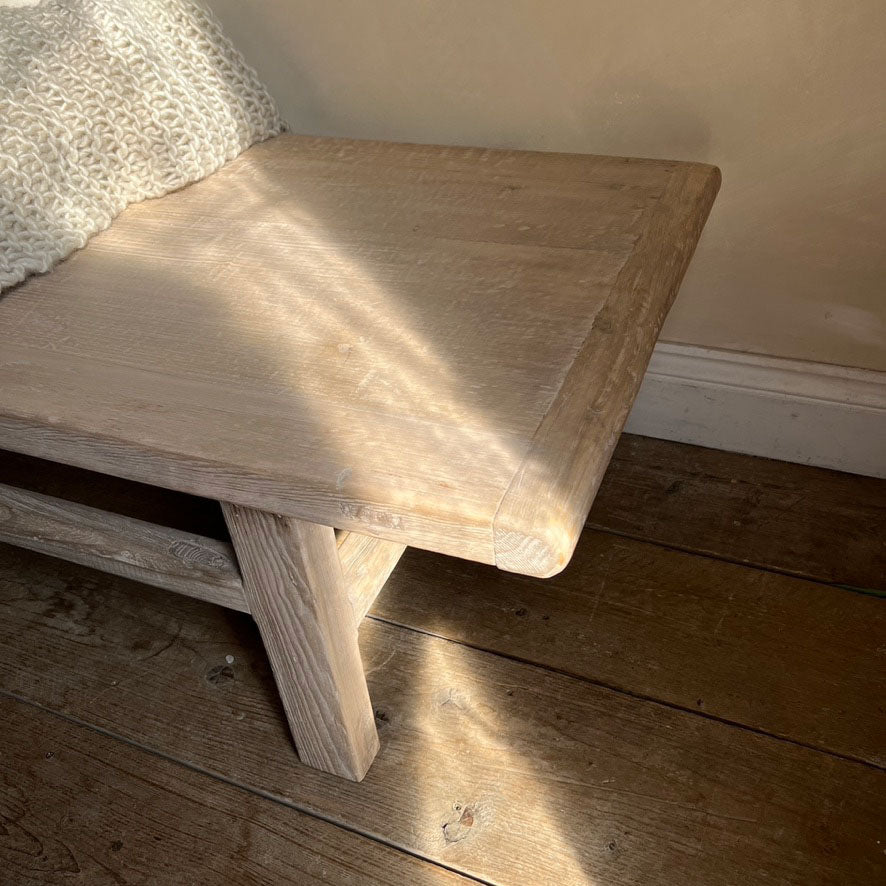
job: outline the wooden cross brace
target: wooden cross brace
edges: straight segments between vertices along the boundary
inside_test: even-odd
[[[311,766],[353,780],[362,780],[378,749],[378,738],[357,643],[357,628],[405,549],[405,545],[253,509],[221,503],[234,545],[49,496],[0,484],[0,541],[19,546],[249,613],[258,624],[301,760]]]

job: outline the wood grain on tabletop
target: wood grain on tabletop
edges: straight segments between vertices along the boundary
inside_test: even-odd
[[[297,764],[259,637],[244,615],[12,548],[3,549],[0,570],[0,688],[324,816],[470,874],[502,884],[624,883],[725,885],[761,880],[799,885],[878,882],[885,872],[881,823],[886,813],[883,773],[867,766],[606,689],[568,676],[369,619],[359,634],[383,749],[363,782],[356,785]],[[229,655],[235,663],[219,670]]]
[[[646,209],[646,233],[622,268],[610,294],[597,315],[557,395],[539,425],[526,457],[500,504],[495,519],[496,565],[509,571],[545,577],[561,571],[570,558],[610,458],[640,386],[653,346],[692,256],[720,183],[719,173],[704,165],[687,165],[675,170],[659,201]]]
[[[531,533],[554,534],[558,566],[571,547],[672,297],[716,191],[719,175],[714,167],[674,162],[282,136],[255,146],[215,174],[175,193],[130,207],[112,225],[48,274],[33,277],[0,299],[4,344],[0,370],[0,446],[87,468],[474,559],[542,573],[550,544]],[[540,490],[562,509],[562,527],[549,527],[551,507],[537,514],[530,503]],[[497,551],[493,533],[496,511],[506,491],[506,546]],[[596,429],[592,434],[576,410],[576,397],[594,406]]]

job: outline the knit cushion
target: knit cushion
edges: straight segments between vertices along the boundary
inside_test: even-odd
[[[161,195],[210,174],[253,143],[281,132],[284,126],[268,94],[210,14],[193,0],[45,0],[34,5],[0,4],[0,289],[18,282],[33,272],[44,272],[105,227],[129,203]]]

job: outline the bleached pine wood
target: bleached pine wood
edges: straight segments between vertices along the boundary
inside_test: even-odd
[[[15,545],[248,613],[249,609],[232,545],[224,542],[0,483],[0,541]],[[337,540],[338,554],[342,564],[343,580],[358,626],[403,554],[404,545],[345,531]]]
[[[596,493],[639,388],[659,332],[691,258],[720,183],[719,171],[710,167],[686,164],[675,168],[659,200],[644,207],[644,236],[623,266],[596,317],[551,406],[539,424],[527,454],[503,498],[494,520],[496,566],[509,571],[547,577],[560,572],[570,559]]]
[[[131,207],[83,249],[46,275],[34,277],[0,298],[0,447],[535,574],[549,574],[565,563],[717,187],[718,173],[710,166],[659,161],[282,136],[252,148],[210,178],[168,196]]]
[[[0,541],[15,545],[242,611],[248,612],[237,564],[231,544],[37,493],[0,484]]]
[[[380,746],[358,646],[354,614],[345,589],[334,529],[223,502],[222,507],[234,543],[243,576],[244,590],[251,614],[258,624],[302,763],[356,781],[362,780]]]
[[[405,545],[352,532],[344,532],[338,540],[338,552],[344,577],[345,585],[354,613],[357,625],[360,624],[399,561],[406,548]]]

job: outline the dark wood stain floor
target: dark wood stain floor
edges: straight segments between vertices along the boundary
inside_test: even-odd
[[[445,884],[449,883],[728,886],[771,884],[886,884],[886,482],[638,437],[623,437],[573,561],[563,574],[545,582],[418,551],[408,551],[361,628],[361,644],[383,748],[365,781],[357,786],[301,767],[296,760],[256,629],[240,614],[0,544],[0,884]],[[0,452],[0,480],[209,534],[223,534],[216,505]]]

